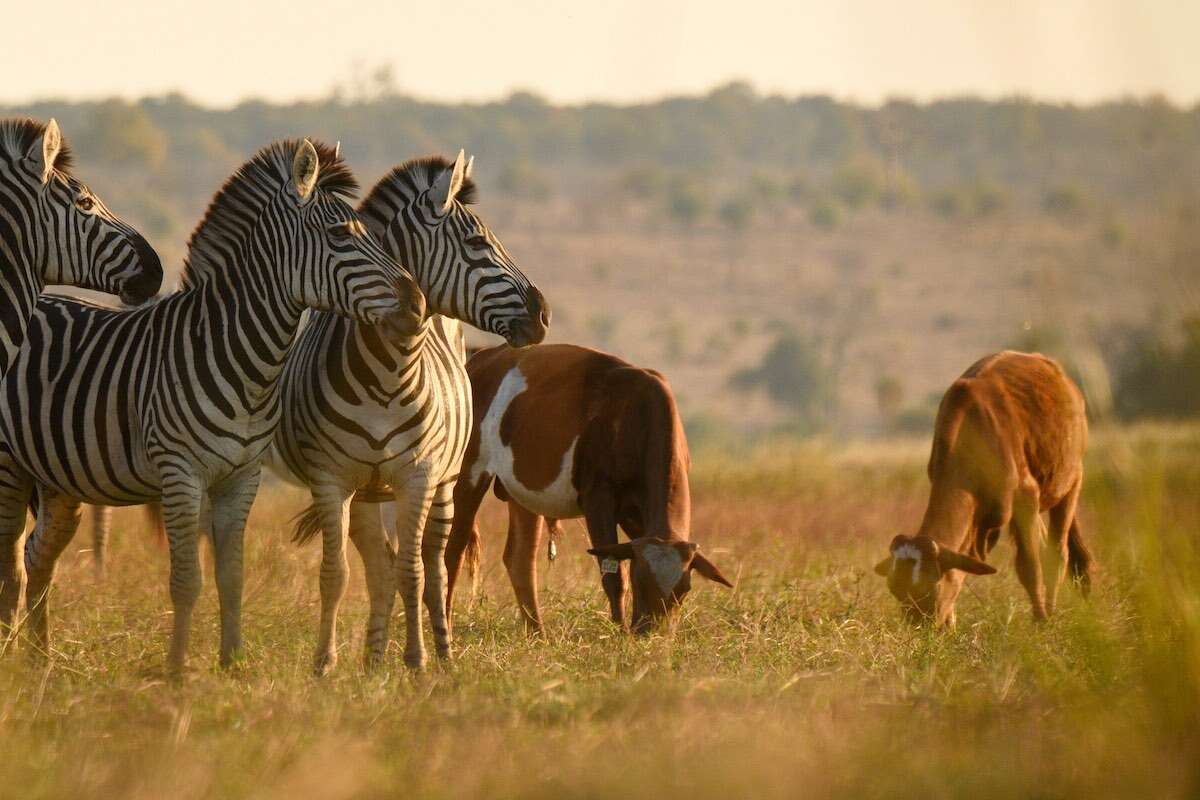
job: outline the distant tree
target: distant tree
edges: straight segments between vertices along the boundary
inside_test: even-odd
[[[861,155],[837,167],[831,179],[829,190],[832,195],[853,211],[877,200],[886,183],[886,168],[873,156]]]
[[[621,179],[620,184],[622,191],[628,195],[638,199],[651,199],[658,196],[662,193],[667,182],[667,177],[665,173],[660,167],[653,165],[639,165],[627,169]]]
[[[88,144],[88,152],[100,154],[109,162],[121,165],[135,165],[157,170],[164,164],[168,148],[168,136],[154,122],[142,107],[119,101],[110,101],[98,105],[90,116],[89,124],[84,135]]]
[[[551,192],[551,182],[541,168],[526,159],[519,159],[508,163],[501,170],[496,182],[501,191],[510,196],[529,200],[540,201],[546,200]]]
[[[793,331],[785,331],[778,336],[764,355],[758,366],[742,370],[734,374],[730,382],[737,388],[745,390],[761,387],[774,402],[793,411],[799,431],[811,434],[824,428],[832,399],[833,387],[830,370],[816,342]]]
[[[681,224],[689,227],[699,221],[708,209],[709,203],[707,194],[697,185],[695,181],[680,177],[672,181],[669,187],[667,195],[667,209],[672,219]]]
[[[904,398],[904,390],[903,383],[894,375],[886,374],[880,376],[875,382],[875,391],[877,406],[885,427],[890,429],[902,409]]]
[[[810,206],[808,214],[809,222],[816,228],[827,231],[837,228],[841,223],[843,215],[841,206],[835,201],[827,199],[819,199]]]
[[[1042,204],[1043,208],[1048,214],[1063,219],[1077,218],[1082,215],[1087,206],[1087,197],[1084,191],[1076,186],[1066,185],[1060,185],[1048,190],[1043,198]]]
[[[745,230],[749,225],[753,217],[754,207],[751,201],[743,195],[726,199],[718,210],[718,216],[721,221],[729,230],[737,232]]]

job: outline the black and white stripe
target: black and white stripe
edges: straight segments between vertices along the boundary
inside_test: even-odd
[[[47,594],[55,560],[75,532],[80,501],[116,506],[162,499],[171,559],[170,590],[175,614],[168,666],[175,672],[184,667],[192,608],[201,589],[196,524],[202,503],[210,501],[221,620],[221,663],[227,665],[239,650],[243,529],[259,480],[261,458],[274,434],[280,410],[278,379],[305,307],[325,309],[408,331],[415,330],[424,314],[424,301],[414,283],[376,242],[344,198],[357,184],[334,150],[305,140],[276,143],[264,149],[237,171],[216,196],[190,241],[182,290],[147,308],[121,312],[62,298],[43,298],[30,324],[26,341],[0,389],[0,621],[12,625],[19,592],[18,542],[32,485],[41,488],[40,518],[25,547],[28,613],[35,641],[46,641]]]
[[[68,284],[114,294],[130,305],[138,305],[156,294],[161,283],[162,271],[158,256],[139,233],[115,216],[97,196],[71,174],[71,153],[54,119],[46,125],[24,118],[0,119],[0,375],[5,372],[19,350],[39,295],[47,283]]]
[[[378,660],[387,644],[387,626],[398,584],[407,616],[406,664],[418,668],[426,661],[419,610],[422,596],[430,614],[438,655],[448,657],[450,644],[446,621],[444,549],[453,514],[452,493],[471,429],[471,396],[459,319],[502,336],[518,347],[542,340],[549,321],[549,307],[488,228],[467,205],[475,190],[461,152],[455,163],[436,157],[407,162],[383,178],[358,209],[372,232],[414,274],[434,315],[411,338],[387,339],[373,329],[330,314],[317,314],[303,331],[283,370],[283,417],[268,461],[312,489],[313,505],[297,525],[298,538],[324,534],[320,583],[322,609],[316,668],[322,674],[336,662],[336,614],[348,578],[344,542],[349,534],[365,562],[371,605],[367,639],[367,660]],[[393,554],[382,530],[378,501],[386,497],[397,502],[397,552]]]

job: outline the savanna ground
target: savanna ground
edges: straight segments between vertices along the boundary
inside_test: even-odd
[[[556,563],[541,573],[547,637],[533,641],[522,634],[500,560],[502,511],[494,503],[486,510],[484,566],[479,594],[459,604],[455,663],[412,676],[402,668],[395,643],[386,668],[367,675],[358,664],[366,605],[358,564],[343,612],[342,660],[333,676],[315,680],[309,672],[317,613],[316,551],[290,545],[287,522],[302,497],[268,484],[250,524],[245,611],[247,657],[231,674],[216,670],[216,601],[210,584],[198,612],[190,677],[181,688],[163,680],[164,643],[169,623],[165,555],[140,531],[134,511],[118,516],[110,577],[99,586],[91,575],[85,530],[62,566],[55,600],[54,653],[48,670],[11,651],[0,662],[0,773],[4,796],[39,797],[573,797],[662,796],[710,797],[1193,796],[1200,790],[1200,545],[1200,429],[1147,427],[1095,434],[1083,504],[1084,525],[1103,570],[1090,602],[1069,591],[1055,619],[1036,627],[1011,566],[1007,543],[996,552],[1000,575],[971,580],[959,603],[959,629],[941,634],[904,626],[882,582],[869,571],[894,533],[914,529],[925,502],[924,442],[854,446],[788,445],[737,456],[699,453],[694,468],[695,536],[737,586],[731,591],[698,580],[675,630],[635,639],[611,627],[580,527],[569,522]]]

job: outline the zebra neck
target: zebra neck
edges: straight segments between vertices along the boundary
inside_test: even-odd
[[[430,316],[422,324],[420,328],[414,335],[398,340],[382,335],[378,327],[343,320],[352,330],[352,335],[345,337],[346,357],[369,371],[377,388],[386,393],[392,394],[404,388],[412,382],[415,369],[430,349],[430,342],[437,334],[435,316]]]
[[[4,374],[16,356],[24,340],[28,322],[44,285],[40,271],[34,268],[34,260],[31,254],[25,251],[19,233],[20,227],[11,220],[6,220],[8,224],[0,225],[0,375]]]
[[[264,298],[246,282],[236,282],[231,286],[209,281],[182,293],[191,303],[192,337],[202,351],[196,355],[206,363],[212,375],[220,376],[247,410],[255,411],[273,397],[286,357],[298,330],[303,309],[281,295],[273,299]]]

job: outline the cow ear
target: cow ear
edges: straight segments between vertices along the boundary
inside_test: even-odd
[[[587,549],[589,554],[602,558],[614,558],[620,560],[629,560],[633,558],[634,554],[634,549],[631,542],[625,542],[602,545]]]
[[[689,566],[690,570],[694,570],[709,580],[733,589],[732,583],[725,578],[718,568],[703,555],[697,552],[693,557]]]
[[[886,578],[890,573],[893,561],[892,557],[888,556],[876,564],[874,568],[875,574]]]
[[[318,155],[312,143],[306,137],[295,153],[292,169],[292,175],[294,187],[299,199],[303,201],[308,199],[316,185],[319,172],[319,160]]]
[[[938,554],[938,565],[942,572],[954,569],[977,575],[995,574],[997,570],[993,567],[972,557],[948,548],[940,548]]]

